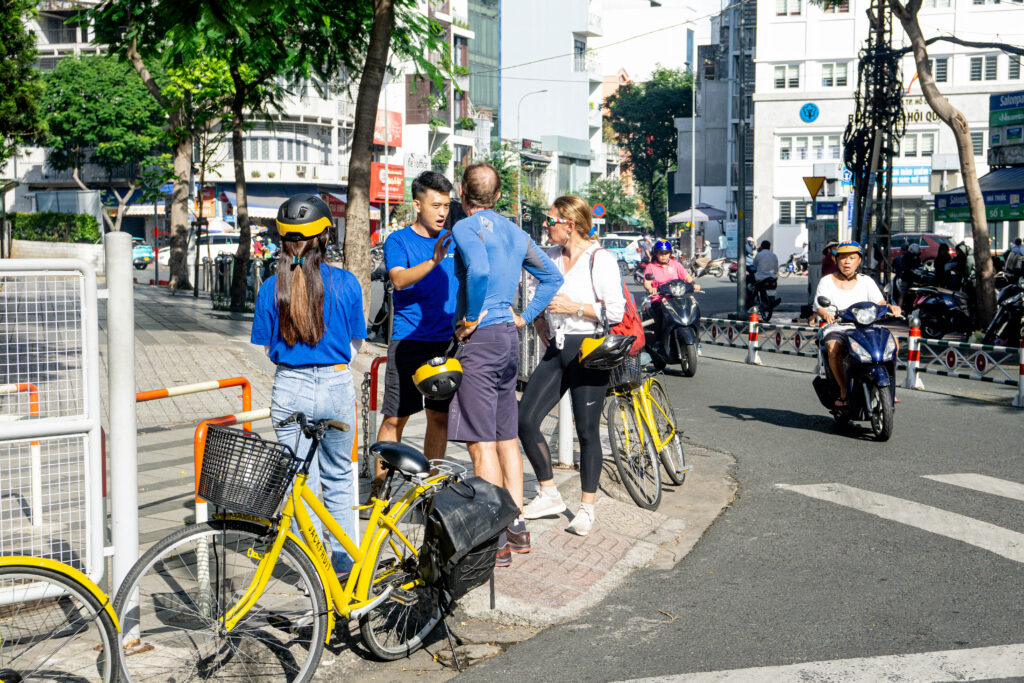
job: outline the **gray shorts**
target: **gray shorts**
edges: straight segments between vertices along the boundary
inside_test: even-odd
[[[494,442],[518,438],[518,407],[516,393],[519,357],[519,338],[514,323],[499,323],[476,330],[466,343],[459,358],[463,372],[461,384],[449,407],[448,440],[458,442]]]

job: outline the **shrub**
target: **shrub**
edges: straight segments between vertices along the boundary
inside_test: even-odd
[[[13,213],[8,215],[12,222],[12,239],[54,242],[87,243],[100,242],[101,236],[95,217],[87,214],[76,214],[53,212],[43,212],[41,213]]]

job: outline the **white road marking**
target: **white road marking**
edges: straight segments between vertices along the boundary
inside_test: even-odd
[[[975,473],[963,473],[961,474],[935,475],[923,475],[924,478],[961,487],[1008,498],[1019,501],[1024,501],[1024,484],[1013,482]]]
[[[778,488],[796,492],[814,498],[838,504],[977,546],[1017,562],[1024,562],[1024,534],[1013,531],[985,522],[930,506],[836,483],[813,485],[799,485],[777,484]]]
[[[1024,643],[1000,646],[874,657],[812,662],[778,666],[773,666],[636,679],[635,683],[679,682],[684,683],[728,683],[754,681],[771,681],[775,683],[819,683],[839,681],[846,683],[875,683],[883,680],[889,683],[937,681],[969,681],[1007,678],[1024,676]]]

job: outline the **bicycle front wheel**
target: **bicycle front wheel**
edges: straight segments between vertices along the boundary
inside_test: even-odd
[[[621,480],[628,493],[637,505],[643,508],[653,510],[660,504],[661,496],[660,469],[652,440],[645,427],[636,420],[631,399],[625,396],[615,395],[609,403],[607,421],[608,434],[615,463]]]
[[[326,637],[326,600],[321,582],[311,561],[292,540],[286,540],[267,583],[254,604],[231,631],[226,632],[221,624],[226,611],[236,604],[251,585],[260,560],[272,546],[276,530],[261,524],[238,520],[214,520],[203,524],[186,526],[158,542],[133,567],[120,589],[115,604],[123,628],[123,640],[136,636],[141,642],[138,651],[123,658],[122,671],[128,681],[176,681],[240,679],[244,680],[305,681],[311,677],[321,657]]]
[[[118,640],[114,623],[97,598],[75,580],[56,571],[34,566],[8,566],[0,568],[0,681],[114,681],[117,668],[115,650]]]
[[[360,618],[360,630],[363,641],[372,654],[382,660],[389,661],[405,657],[419,649],[442,618],[435,590],[418,579],[419,555],[423,545],[429,496],[422,493],[414,498],[396,521],[396,526],[408,543],[389,530],[378,545],[376,554],[371,560],[373,568],[370,596],[376,596],[391,587],[390,596]]]
[[[664,442],[659,455],[671,482],[676,485],[683,485],[688,469],[685,464],[684,452],[681,434],[672,406],[664,389],[658,380],[652,378],[648,386],[648,390],[655,426],[658,433],[658,442]]]

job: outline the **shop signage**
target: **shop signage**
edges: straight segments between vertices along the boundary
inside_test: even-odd
[[[332,215],[334,219],[345,217],[346,208],[346,204],[329,192],[321,192],[320,196],[327,203]]]
[[[820,113],[819,107],[814,103],[805,103],[800,109],[799,114],[802,121],[806,123],[812,123],[817,119]]]
[[[1024,203],[1022,203],[1022,191],[993,191],[983,193],[983,198],[986,208],[986,217],[989,221],[1024,220]],[[970,221],[970,212],[965,192],[937,196],[935,202],[936,220],[945,222]]]
[[[931,166],[895,166],[892,173],[893,181],[893,185],[928,185],[930,181],[931,171]]]
[[[838,216],[839,208],[840,203],[837,201],[820,201],[816,203],[815,212],[816,216]]]
[[[405,194],[405,177],[404,166],[391,164],[386,169],[384,164],[376,162],[371,162],[370,202],[385,202],[385,186],[388,186],[387,195],[388,203],[403,203]]]
[[[989,126],[1004,126],[1018,124],[1024,124],[1024,91],[990,95],[990,113]]]
[[[401,147],[403,130],[401,113],[392,111],[387,111],[387,138],[386,143],[391,147]],[[385,145],[385,114],[384,110],[378,110],[376,114],[373,137],[373,144]]]

